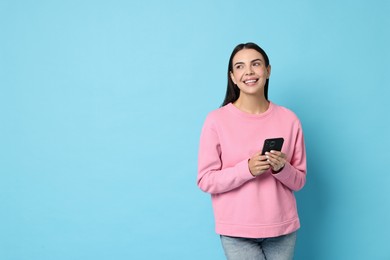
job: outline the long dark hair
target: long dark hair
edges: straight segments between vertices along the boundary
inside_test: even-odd
[[[234,102],[238,99],[240,92],[239,88],[237,86],[232,80],[230,74],[233,70],[233,59],[237,52],[244,49],[253,49],[257,51],[262,55],[265,60],[265,66],[268,67],[269,65],[269,59],[265,51],[260,47],[257,44],[250,42],[246,43],[243,43],[236,46],[233,51],[230,57],[228,66],[227,77],[227,81],[228,79],[226,94],[222,106],[226,105],[232,102]],[[264,94],[267,101],[268,99],[268,89],[269,79],[267,79],[264,88]]]

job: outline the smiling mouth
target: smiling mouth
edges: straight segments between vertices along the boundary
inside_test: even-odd
[[[252,79],[248,80],[245,80],[244,83],[247,84],[252,84],[257,82],[259,80],[257,79]]]

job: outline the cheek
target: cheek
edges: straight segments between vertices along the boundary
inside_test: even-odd
[[[237,83],[239,82],[242,77],[243,73],[237,72],[237,71],[233,73],[232,76],[233,80]]]
[[[268,76],[268,71],[265,69],[260,69],[258,72],[259,75],[261,76],[268,77],[269,75]]]

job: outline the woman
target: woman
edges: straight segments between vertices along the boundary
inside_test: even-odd
[[[200,138],[198,171],[198,185],[202,190],[211,194],[215,218],[216,232],[220,234],[223,247],[227,259],[293,259],[297,231],[300,226],[294,193],[302,188],[306,181],[306,156],[301,123],[293,112],[268,100],[268,85],[271,69],[268,57],[262,48],[252,42],[236,46],[230,57],[228,68],[228,82],[226,96],[222,107],[211,112],[206,118]],[[265,139],[283,137],[284,143],[281,151],[273,150],[262,155],[262,149]]]

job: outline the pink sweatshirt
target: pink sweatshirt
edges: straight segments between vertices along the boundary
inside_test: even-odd
[[[298,118],[292,111],[271,102],[267,111],[259,115],[242,112],[231,103],[212,112],[207,116],[202,131],[200,140],[198,166],[198,185],[202,190],[211,194],[217,233],[222,235],[252,238],[274,237],[294,232],[300,227],[295,198],[293,191],[298,191],[304,186],[306,179],[306,159],[304,142],[301,124]],[[253,177],[249,171],[248,160],[255,153],[261,151],[265,138],[284,137],[282,152],[287,155],[287,162],[282,171],[273,175],[270,170],[257,177]]]

